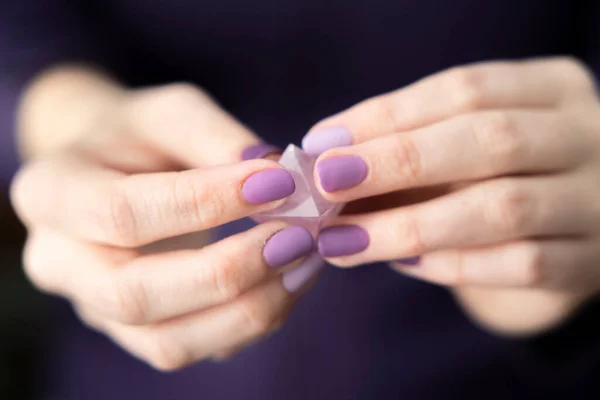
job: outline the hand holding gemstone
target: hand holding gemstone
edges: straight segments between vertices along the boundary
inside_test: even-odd
[[[322,196],[315,184],[313,171],[316,159],[293,144],[289,144],[278,162],[289,171],[295,181],[295,191],[282,206],[272,210],[254,215],[253,219],[259,222],[264,222],[270,220],[282,220],[292,225],[298,225],[306,228],[315,236],[326,221],[338,215],[345,204],[331,203]]]

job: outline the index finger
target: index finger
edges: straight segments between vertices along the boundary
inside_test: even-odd
[[[595,96],[593,81],[588,71],[581,63],[566,57],[510,62],[488,62],[450,69],[423,79],[405,88],[366,100],[342,112],[317,123],[303,140],[303,149],[315,156],[331,148],[360,143],[382,135],[416,129],[461,114],[484,109],[517,108],[544,109]]]
[[[25,221],[34,221],[39,225],[70,233],[89,240],[124,247],[136,247],[165,238],[207,229],[250,215],[277,207],[295,191],[295,184],[291,175],[272,160],[253,160],[231,165],[178,172],[173,172],[127,175],[94,164],[87,159],[70,152],[70,156],[59,156],[32,164],[19,174],[13,188],[14,202]]]

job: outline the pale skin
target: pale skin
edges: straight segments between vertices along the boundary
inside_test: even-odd
[[[11,194],[14,206],[30,231],[24,257],[27,276],[39,289],[68,298],[85,323],[107,335],[134,355],[161,370],[175,370],[208,357],[221,359],[279,327],[300,292],[290,293],[283,287],[281,275],[265,264],[262,253],[266,240],[286,226],[280,222],[267,223],[208,246],[206,230],[234,220],[279,206],[284,200],[257,205],[247,203],[240,194],[240,184],[254,172],[281,166],[270,160],[239,161],[242,150],[260,141],[257,137],[224,111],[197,87],[181,84],[130,92],[100,74],[82,68],[70,67],[50,71],[33,83],[24,97],[20,114],[20,138],[23,153],[28,160],[14,181]],[[74,120],[67,118],[74,110],[79,111]]]
[[[419,188],[435,187],[433,199],[399,206],[399,199],[406,203],[403,192],[380,201],[380,210],[337,218],[331,225],[356,224],[369,232],[370,244],[363,252],[328,260],[333,264],[346,267],[377,261],[393,260],[421,255],[419,266],[391,265],[399,272],[452,288],[461,304],[476,321],[497,332],[517,335],[538,333],[562,322],[587,300],[598,293],[600,285],[600,104],[592,76],[582,64],[570,58],[552,58],[519,62],[487,63],[456,68],[426,78],[406,88],[370,99],[319,123],[312,132],[331,126],[345,126],[353,135],[353,145],[328,150],[317,160],[346,155],[358,155],[367,163],[370,172],[362,183],[350,189],[332,193],[322,192],[330,201],[344,202],[411,189],[410,196],[419,196]]]
[[[279,327],[298,295],[285,291],[279,274],[266,267],[260,252],[267,238],[285,225],[272,221],[201,249],[202,237],[191,246],[177,235],[201,232],[222,224],[279,205],[281,201],[251,206],[240,199],[239,184],[256,170],[279,167],[273,160],[239,161],[242,150],[260,140],[197,88],[180,84],[131,92],[103,75],[84,68],[64,66],[41,75],[24,94],[20,112],[20,143],[27,161],[12,185],[13,203],[31,233],[24,253],[27,274],[40,289],[69,298],[86,323],[110,336],[123,347],[160,370],[177,369],[207,357],[228,355]],[[331,224],[358,224],[370,232],[370,247],[360,254],[329,260],[344,267],[422,254],[419,267],[392,266],[396,271],[451,287],[468,313],[478,322],[497,332],[514,334],[537,333],[562,322],[599,289],[600,217],[600,106],[590,74],[577,61],[560,59],[473,65],[439,73],[406,88],[371,99],[317,124],[311,131],[342,124],[354,134],[354,145],[327,151],[320,158],[346,154],[360,155],[370,167],[367,179],[354,189],[323,195],[340,203],[411,188],[418,198],[422,187],[436,185],[436,197],[402,207],[394,195],[370,203],[374,211],[342,216]],[[147,245],[163,239],[161,250]]]

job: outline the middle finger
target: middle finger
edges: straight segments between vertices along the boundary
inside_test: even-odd
[[[313,252],[315,247],[311,234],[304,227],[288,226],[280,222],[266,223],[198,250],[183,250],[133,257],[117,262],[112,255],[116,250],[103,252],[104,256],[99,256],[95,246],[88,246],[87,252],[81,244],[63,260],[53,260],[51,265],[41,265],[29,270],[38,285],[59,293],[95,311],[103,317],[129,324],[146,324],[209,308],[232,301],[266,280],[272,278],[281,270],[285,271],[279,280],[281,287],[290,292],[298,290],[319,271],[318,261],[310,257],[296,269],[287,270],[288,266],[296,264]],[[33,253],[41,240],[30,243]]]
[[[592,193],[581,193],[587,189],[569,175],[560,176],[505,178],[484,182],[427,202],[410,206],[364,214],[339,217],[319,233],[318,247],[321,254],[335,264],[344,266],[355,265],[373,261],[385,261],[415,256],[442,249],[475,246],[524,237],[586,234],[598,216],[583,211],[595,209],[587,204],[593,197]]]
[[[333,202],[343,202],[400,190],[470,180],[475,180],[514,173],[548,172],[568,169],[578,165],[583,161],[590,147],[586,145],[585,136],[578,134],[576,127],[558,114],[541,111],[512,111],[506,112],[493,111],[460,116],[416,131],[388,135],[353,146],[333,149],[323,154],[316,163],[315,177],[324,196]]]

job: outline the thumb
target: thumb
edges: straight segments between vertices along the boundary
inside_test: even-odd
[[[175,159],[190,168],[235,163],[244,159],[259,158],[280,151],[276,148],[263,144],[259,137],[222,108],[206,93],[193,85],[185,84],[173,84],[160,87],[142,90],[133,95],[126,109],[126,127]]]

